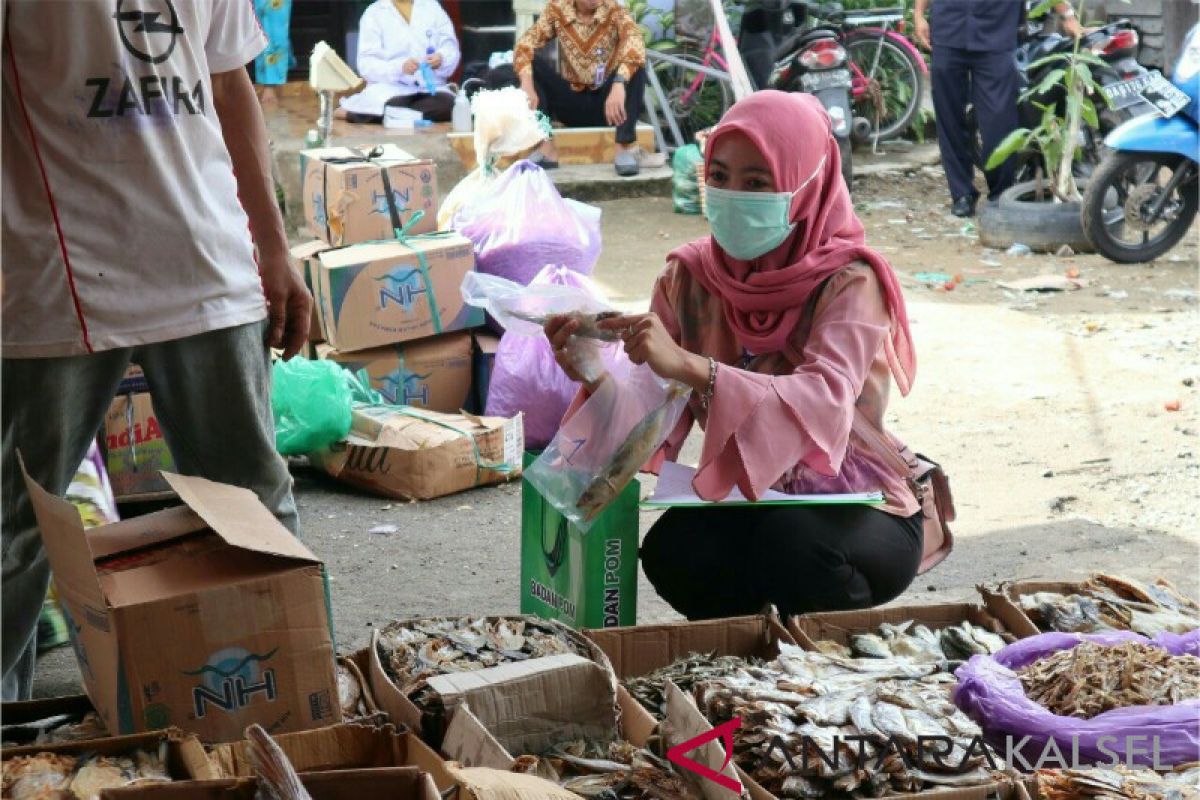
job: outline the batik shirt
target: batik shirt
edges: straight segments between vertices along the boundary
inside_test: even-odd
[[[519,76],[523,77],[532,73],[532,62],[536,51],[557,38],[560,74],[576,91],[597,88],[614,73],[628,81],[646,62],[645,45],[641,30],[628,11],[614,0],[603,0],[588,23],[578,16],[573,0],[549,0],[537,23],[523,35],[514,52],[514,67]]]

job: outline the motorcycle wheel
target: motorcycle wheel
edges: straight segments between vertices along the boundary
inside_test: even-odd
[[[1179,155],[1162,153],[1114,152],[1095,170],[1084,195],[1082,218],[1084,232],[1099,252],[1116,263],[1140,263],[1154,260],[1175,246],[1188,231],[1196,215],[1198,205],[1196,163]],[[1143,218],[1143,212],[1151,202],[1159,198],[1172,176],[1178,169],[1191,172],[1168,198],[1159,217],[1152,222]]]

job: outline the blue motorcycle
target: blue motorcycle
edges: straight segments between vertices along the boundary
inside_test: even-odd
[[[1139,85],[1128,87],[1153,107],[1155,112],[1126,122],[1113,131],[1105,140],[1111,151],[1093,173],[1084,195],[1081,223],[1088,238],[1101,254],[1118,263],[1150,262],[1177,244],[1191,227],[1200,201],[1200,170],[1196,161],[1200,156],[1200,24],[1190,31],[1170,82],[1155,70],[1134,80]]]

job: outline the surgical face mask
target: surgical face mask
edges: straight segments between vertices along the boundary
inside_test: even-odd
[[[791,204],[795,195],[821,174],[825,161],[823,156],[817,168],[795,192],[758,192],[738,191],[709,187],[705,188],[706,212],[714,239],[729,255],[738,260],[753,260],[779,247],[796,228],[796,223],[790,221]]]

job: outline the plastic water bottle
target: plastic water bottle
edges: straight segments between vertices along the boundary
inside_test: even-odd
[[[465,91],[460,89],[455,99],[452,114],[452,129],[456,132],[470,132],[472,129],[472,114],[470,102]]]
[[[437,86],[435,76],[432,68],[427,60],[421,62],[420,68],[421,74],[426,86],[427,93],[431,95],[437,91]],[[426,57],[433,55],[436,51],[432,43],[433,35],[433,30],[427,30],[427,40]]]

